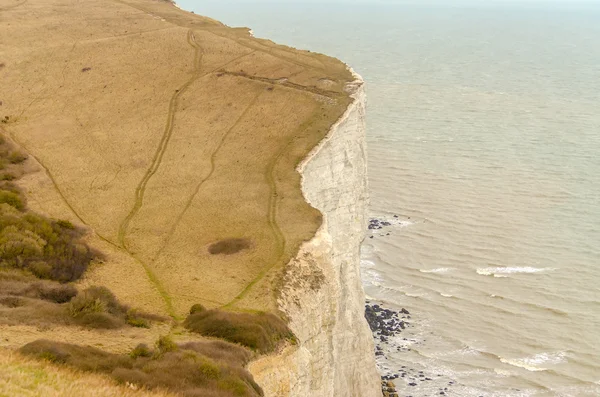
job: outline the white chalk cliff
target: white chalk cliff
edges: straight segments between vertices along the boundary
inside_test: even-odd
[[[252,363],[249,368],[267,396],[320,397],[336,396],[371,397],[382,395],[378,374],[376,369],[372,336],[364,316],[365,295],[361,282],[359,249],[367,227],[366,208],[368,202],[365,136],[365,96],[362,79],[356,74],[356,81],[347,89],[352,90],[354,100],[326,137],[309,155],[299,167],[303,179],[302,188],[306,200],[323,214],[323,223],[313,239],[303,244],[298,254],[288,265],[279,302],[280,309],[288,316],[292,330],[298,338],[298,343],[275,355],[263,357]]]

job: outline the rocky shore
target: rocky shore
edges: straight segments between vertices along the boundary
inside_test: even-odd
[[[394,310],[384,307],[382,303],[367,300],[365,307],[365,316],[373,335],[375,343],[375,354],[380,364],[382,360],[388,361],[388,355],[411,351],[410,345],[417,345],[422,343],[408,335],[408,331],[414,327],[410,313],[407,309]],[[397,368],[380,368],[382,392],[384,397],[417,397],[417,394],[408,394],[404,393],[415,387],[422,396],[441,395],[441,396],[450,395],[451,388],[456,385],[455,381],[440,374],[429,374],[422,370],[398,364]]]

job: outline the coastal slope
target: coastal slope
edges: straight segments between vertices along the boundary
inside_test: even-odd
[[[366,177],[364,145],[364,94],[362,84],[342,62],[324,55],[294,49],[250,36],[247,28],[231,28],[209,18],[182,11],[169,2],[150,0],[2,0],[0,7],[0,106],[1,132],[30,157],[25,166],[27,170],[16,182],[27,198],[28,209],[87,231],[85,242],[103,254],[74,285],[81,290],[94,285],[108,288],[122,304],[170,319],[168,323],[129,331],[64,330],[61,324],[18,324],[0,315],[1,346],[13,349],[41,338],[95,346],[115,354],[127,354],[141,341],[150,343],[165,332],[181,343],[199,338],[182,329],[182,321],[194,305],[229,313],[272,313],[286,319],[297,343],[256,361],[256,369],[267,359],[294,357],[283,370],[290,374],[288,394],[276,393],[264,370],[276,376],[281,367],[253,371],[267,395],[334,395],[375,396],[378,383],[373,356],[373,347],[363,314],[364,296],[359,278],[358,247],[365,229]]]

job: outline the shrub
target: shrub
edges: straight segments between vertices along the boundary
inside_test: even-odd
[[[0,181],[12,181],[16,179],[16,177],[14,174],[6,172],[1,175],[0,176]]]
[[[0,189],[0,266],[27,269],[40,278],[50,279],[62,282],[67,282],[79,279],[94,258],[101,257],[98,253],[92,250],[85,244],[79,241],[81,234],[78,230],[66,228],[64,223],[54,221],[30,212],[23,212],[24,206],[17,189],[10,184],[3,183]]]
[[[293,335],[284,322],[273,314],[265,313],[247,314],[249,313],[235,313],[216,310],[209,310],[198,313],[190,314],[184,322],[185,327],[192,331],[200,334],[206,336],[221,338],[231,342],[240,344],[262,353],[270,352],[275,348],[278,342],[284,339],[292,339]]]
[[[205,311],[206,310],[204,306],[200,304],[195,304],[191,306],[189,314],[193,314]]]
[[[145,328],[149,328],[150,326],[149,321],[141,316],[139,312],[135,309],[129,309],[126,314],[125,318],[127,323],[132,326],[136,327]]]
[[[174,351],[178,349],[178,347],[173,341],[170,337],[165,335],[160,337],[159,338],[156,343],[156,347],[157,351],[161,354]]]
[[[95,313],[102,313],[106,312],[106,304],[101,300],[97,298],[84,293],[78,295],[70,301],[68,308],[69,313],[72,317],[76,318],[80,318],[88,314]]]
[[[0,296],[0,305],[2,305],[9,308],[14,308],[19,307],[23,305],[23,301],[20,297],[12,296]]]
[[[40,358],[44,358],[53,357],[52,361],[67,364],[85,371],[89,371],[110,372],[116,368],[120,367],[131,368],[132,362],[128,356],[108,353],[96,348],[88,346],[81,346],[41,339],[27,344],[19,349],[24,354]]]
[[[65,229],[74,230],[75,228],[75,227],[70,221],[64,220],[59,220],[56,222],[58,226]]]
[[[13,164],[19,164],[26,160],[27,158],[27,156],[22,153],[18,151],[13,151],[8,157],[9,162]]]
[[[121,327],[124,325],[124,321],[120,318],[108,313],[102,312],[93,312],[82,315],[78,320],[78,323],[89,328],[102,329],[116,329]]]
[[[55,283],[53,282],[36,282],[31,285],[31,289],[34,294],[32,297],[36,297],[45,300],[57,303],[59,304],[69,302],[77,295],[77,290],[74,286]]]
[[[12,191],[6,190],[0,190],[0,204],[5,203],[15,208],[20,211],[24,210],[25,206],[22,198],[19,194]]]
[[[50,279],[52,272],[52,266],[45,262],[41,261],[32,261],[29,265],[29,271],[37,277],[41,279]]]
[[[192,350],[200,354],[222,362],[225,362],[232,366],[237,366],[244,367],[250,360],[253,354],[249,350],[236,344],[218,340],[214,340],[210,341],[202,341],[190,342],[180,345],[181,348],[187,350]]]
[[[131,351],[129,355],[133,358],[142,357],[150,357],[152,356],[152,352],[148,346],[146,344],[140,343]]]
[[[101,286],[91,286],[82,291],[82,295],[86,296],[89,299],[96,299],[102,302],[105,306],[107,312],[114,315],[122,315],[126,313],[128,309],[126,306],[119,303],[115,296],[108,288]]]
[[[79,324],[89,327],[94,328],[112,329],[122,327],[126,322],[135,326],[144,326],[149,327],[148,322],[142,318],[130,316],[131,313],[138,313],[119,303],[111,291],[104,287],[96,286],[91,286],[77,294],[70,302],[68,307],[68,311],[71,316],[77,320]]]
[[[188,397],[195,396],[232,397],[236,396],[255,397],[263,395],[262,391],[253,380],[251,374],[240,365],[227,363],[201,354],[193,350],[184,350],[168,351],[158,356],[150,356],[150,351],[146,345],[139,345],[129,354],[116,354],[108,353],[92,347],[79,346],[45,340],[38,340],[22,347],[20,351],[25,354],[63,364],[86,371],[102,372],[110,375],[119,382],[134,384],[143,387],[168,389]]]

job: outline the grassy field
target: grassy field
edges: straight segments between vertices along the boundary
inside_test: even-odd
[[[341,61],[251,37],[246,28],[230,28],[216,21],[179,10],[169,2],[154,0],[0,0],[0,134],[6,138],[0,141],[0,359],[0,395],[84,395],[111,396],[146,395],[167,396],[164,392],[149,393],[139,387],[166,388],[191,396],[262,395],[261,391],[244,368],[249,359],[296,340],[279,317],[275,300],[279,276],[302,242],[311,238],[321,223],[321,214],[304,202],[296,167],[346,109],[350,99],[345,87],[354,78]],[[13,349],[72,368],[59,368],[12,353]],[[103,372],[103,377],[76,370]],[[117,387],[110,378],[126,385]]]
[[[320,214],[304,202],[295,166],[326,133],[350,101],[343,87],[353,78],[342,63],[326,56],[281,46],[249,36],[247,29],[232,29],[213,20],[181,11],[167,2],[147,0],[29,0],[21,2],[2,0],[0,57],[2,86],[0,113],[3,129],[39,162],[40,172],[22,179],[34,210],[84,226],[93,232],[87,240],[107,256],[103,264],[92,268],[82,283],[105,285],[125,302],[150,311],[182,318],[192,304],[246,310],[275,310],[274,281],[285,263],[294,255],[301,242],[310,239],[320,224]],[[211,252],[209,246],[243,240],[242,248],[234,252]]]

